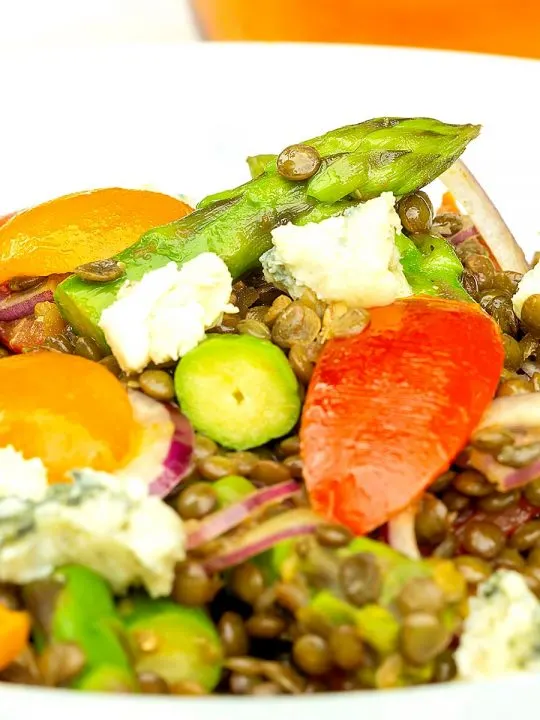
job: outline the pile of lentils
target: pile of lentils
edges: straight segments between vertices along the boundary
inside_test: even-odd
[[[307,599],[303,586],[293,581],[269,580],[256,560],[246,562],[221,575],[208,575],[198,549],[177,567],[172,598],[181,604],[207,608],[221,636],[226,658],[224,674],[216,692],[237,695],[275,695],[378,688],[451,681],[457,673],[453,657],[456,641],[440,618],[445,609],[462,601],[499,567],[520,571],[533,591],[540,597],[540,478],[523,488],[501,493],[479,472],[468,467],[466,453],[432,485],[420,503],[415,525],[418,544],[425,555],[449,560],[462,581],[443,590],[432,578],[412,578],[395,599],[400,626],[399,647],[389,654],[380,653],[350,622],[331,626],[319,616],[305,611]],[[304,392],[321,351],[328,339],[360,333],[369,323],[369,311],[339,303],[324,304],[308,289],[297,301],[264,279],[260,271],[251,273],[234,284],[231,300],[240,312],[224,315],[221,324],[209,332],[224,334],[246,334],[272,341],[285,352]],[[455,247],[464,267],[463,286],[500,327],[505,349],[505,365],[497,395],[537,392],[540,387],[540,294],[525,301],[521,320],[514,315],[511,298],[522,276],[497,269],[480,237],[472,235]],[[243,476],[260,488],[293,478],[302,483],[302,462],[297,433],[254,451],[230,452],[203,435],[196,435],[194,470],[179,492],[167,501],[187,523],[201,520],[219,508],[213,482],[229,475]],[[351,534],[341,526],[321,525],[310,542],[324,552],[326,567],[321,567],[322,587],[331,563],[338,594],[357,607],[379,602],[383,579],[376,558],[368,554],[340,557],[338,550],[351,542]],[[125,376],[112,356],[104,357],[92,338],[78,337],[68,328],[61,336],[49,338],[47,345],[51,351],[74,353],[103,364],[126,384],[160,401],[174,400],[173,364],[147,369],[138,376]],[[402,200],[397,207],[405,231],[414,240],[415,235],[430,232],[450,238],[468,224],[467,218],[449,212],[435,217],[428,197],[420,191]],[[174,688],[148,673],[139,679],[143,693],[203,694],[195,682]],[[40,683],[34,658],[29,655],[0,677],[6,681]],[[254,521],[259,522],[294,505],[309,505],[305,492],[296,498],[262,510]],[[48,684],[61,684],[74,662],[72,648],[65,658],[52,658],[58,678]],[[15,588],[0,587],[0,600],[15,608],[22,604]],[[300,556],[307,551],[300,540],[294,552]],[[373,535],[377,540],[384,536],[384,528]],[[69,667],[63,675],[57,668]]]

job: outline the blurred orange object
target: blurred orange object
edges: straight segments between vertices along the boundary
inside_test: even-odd
[[[540,0],[523,0],[514,3],[506,0],[386,0],[371,2],[364,0],[261,0],[256,4],[247,0],[191,0],[203,33],[211,40],[295,41],[336,42],[446,49],[540,58]]]

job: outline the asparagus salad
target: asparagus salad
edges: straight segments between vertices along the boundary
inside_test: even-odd
[[[82,690],[183,695],[276,695],[376,689],[474,679],[540,668],[540,265],[529,264],[494,206],[459,157],[481,129],[475,125],[451,125],[432,119],[379,118],[337,129],[274,154],[248,158],[251,179],[239,187],[208,196],[194,210],[181,200],[152,191],[105,188],[63,197],[0,220],[0,681]],[[439,177],[448,189],[437,212],[422,188]]]

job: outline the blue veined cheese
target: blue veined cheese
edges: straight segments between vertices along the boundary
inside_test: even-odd
[[[278,227],[272,231],[273,248],[261,256],[261,261],[266,279],[284,289],[294,298],[298,298],[307,287],[315,292],[319,299],[328,302],[342,301],[351,306],[371,307],[389,305],[398,298],[411,295],[412,291],[404,275],[395,241],[396,233],[401,230],[401,223],[394,207],[395,199],[392,193],[388,192],[378,197],[345,211],[343,215],[326,219],[320,222],[297,226],[291,223]]]
[[[23,455],[12,446],[0,447],[0,498],[14,496],[24,499],[37,501],[43,499],[46,493],[48,485],[47,476],[47,471],[42,461],[38,458],[25,459]]]
[[[471,680],[507,674],[519,671],[540,671],[540,603],[536,597],[529,589],[523,576],[516,572],[501,570],[496,572],[484,583],[479,587],[477,596],[470,599],[470,611],[465,623],[459,647],[455,654],[459,676],[463,679]]]
[[[540,294],[540,263],[523,275],[523,277],[519,283],[515,294],[512,299],[514,310],[517,316],[521,319],[521,313],[523,305],[530,295]]]
[[[123,370],[127,372],[141,372],[151,361],[158,364],[178,359],[196,346],[204,339],[206,330],[219,323],[224,312],[235,312],[236,308],[229,303],[232,287],[232,278],[225,262],[214,253],[203,253],[179,267],[173,262],[145,274],[139,282],[127,281],[121,289],[115,302],[103,311],[99,324],[113,353]]]
[[[175,511],[157,497],[148,495],[146,483],[135,479],[121,479],[105,473],[89,470],[73,471],[73,483],[49,486],[44,498],[38,502],[12,496],[0,499],[0,581],[21,584],[49,576],[57,567],[70,563],[85,565],[107,579],[116,592],[123,592],[130,586],[143,585],[153,597],[168,595],[172,589],[175,565],[185,557],[185,534],[182,521]]]

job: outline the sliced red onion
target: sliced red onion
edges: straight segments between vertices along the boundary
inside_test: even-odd
[[[452,243],[454,246],[458,246],[466,240],[479,234],[478,230],[473,224],[463,228],[453,235],[448,237],[448,241]]]
[[[129,397],[134,410],[135,419],[142,429],[139,451],[132,461],[119,472],[120,475],[139,477],[148,483],[150,494],[166,497],[190,473],[194,441],[193,430],[189,422],[174,405],[163,405],[140,392],[129,391]]]
[[[45,302],[52,302],[54,298],[52,288],[42,286],[23,292],[10,293],[3,296],[0,300],[0,321],[10,321],[17,320],[32,314],[37,303]]]
[[[483,473],[489,481],[497,485],[498,489],[503,492],[523,486],[540,477],[540,461],[535,461],[527,466],[517,469],[501,464],[497,460],[487,453],[472,448],[469,454],[469,464],[475,469]]]
[[[486,243],[502,270],[524,273],[529,269],[525,256],[499,212],[476,179],[460,159],[454,165],[441,175],[440,179],[454,196],[463,206]]]
[[[297,493],[300,488],[297,482],[291,480],[261,489],[251,494],[244,499],[206,517],[193,531],[188,534],[187,543],[187,549],[190,550],[220,536],[238,525],[252,515],[254,511],[268,504],[279,502]]]
[[[416,506],[413,504],[389,520],[387,524],[388,530],[388,544],[394,549],[407,557],[414,559],[420,559],[421,555],[417,543],[415,527]]]
[[[207,559],[203,564],[209,573],[221,571],[241,563],[271,548],[280,542],[291,538],[308,535],[314,532],[317,526],[325,522],[324,518],[317,516],[309,509],[295,509],[276,516],[260,524],[237,538],[231,538],[229,545],[224,547],[223,551]]]

